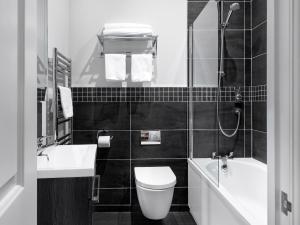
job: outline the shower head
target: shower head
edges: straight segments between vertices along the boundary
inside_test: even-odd
[[[234,3],[230,5],[230,9],[231,11],[235,11],[240,9],[240,4],[238,3]]]
[[[229,22],[229,20],[233,12],[239,10],[240,8],[240,4],[238,3],[234,3],[230,5],[230,9],[227,16],[226,20],[224,24],[224,27],[227,27]]]

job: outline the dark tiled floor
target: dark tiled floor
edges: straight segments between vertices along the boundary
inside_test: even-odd
[[[168,216],[163,220],[155,221],[146,219],[140,212],[133,213],[127,212],[99,212],[94,214],[94,221],[93,225],[196,225],[195,221],[194,220],[189,212],[170,212]]]

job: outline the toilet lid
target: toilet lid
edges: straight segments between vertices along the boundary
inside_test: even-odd
[[[135,170],[135,174],[136,184],[140,186],[145,188],[157,190],[170,188],[175,186],[176,182],[176,177],[170,167],[135,167],[134,170]]]

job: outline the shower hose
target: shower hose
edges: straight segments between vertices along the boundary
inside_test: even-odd
[[[235,129],[232,133],[228,133],[223,129],[220,118],[219,111],[219,105],[221,98],[221,81],[222,77],[224,74],[224,35],[225,31],[226,30],[222,29],[221,34],[221,55],[220,64],[220,68],[218,76],[218,82],[217,101],[217,117],[218,125],[220,130],[223,135],[229,138],[233,137],[237,134],[238,130],[240,124],[241,112],[240,110],[236,110],[236,112],[238,116],[237,121],[237,125]]]

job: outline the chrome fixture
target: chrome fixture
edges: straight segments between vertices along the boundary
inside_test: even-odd
[[[234,154],[235,153],[231,152],[227,155],[227,154],[223,156],[217,155],[216,151],[215,153],[214,151],[212,154],[212,159],[221,159],[222,163],[221,168],[223,172],[227,172],[228,170],[228,159],[232,159],[234,158]]]
[[[228,159],[227,157],[223,157],[221,158],[222,162],[221,168],[223,172],[227,172],[228,170],[227,158]]]
[[[44,153],[42,152],[44,151],[40,151],[40,153],[36,156],[42,157],[46,157],[48,162],[49,161],[50,161],[49,155]]]
[[[160,145],[161,143],[161,131],[157,130],[155,131],[141,131],[141,145]]]
[[[150,43],[151,43],[151,47],[144,50],[148,50],[148,52],[152,53],[154,58],[157,56],[158,48],[158,35],[153,35],[133,36],[126,36],[110,35],[108,36],[104,35],[104,30],[102,30],[100,34],[97,35],[101,46],[101,56],[102,56],[109,53],[120,54],[125,54],[129,56],[130,56],[135,53],[133,52],[125,52],[121,50],[116,52],[112,52],[106,51],[105,47],[105,43],[107,42],[116,41],[124,41],[128,42],[139,41],[146,41]]]
[[[222,171],[226,173],[227,171],[228,173],[228,159],[233,159],[234,152],[233,154],[233,152],[230,152],[229,155],[225,155],[225,156],[221,158],[222,162],[222,166],[221,167]]]
[[[222,27],[221,28],[221,43],[220,62],[220,66],[218,74],[218,83],[217,104],[217,115],[218,125],[222,134],[227,137],[229,138],[233,137],[237,134],[240,123],[241,115],[241,108],[236,106],[235,110],[235,114],[237,115],[237,125],[234,131],[230,134],[226,132],[223,128],[220,120],[219,109],[219,105],[221,97],[221,82],[222,80],[226,75],[224,71],[224,47],[225,31],[229,24],[229,21],[231,16],[233,12],[238,10],[241,8],[240,7],[239,3],[234,3],[230,5],[230,9],[227,16],[226,21],[221,23]],[[242,101],[242,97],[241,92],[239,87],[237,90],[236,88],[236,103],[241,103]],[[221,13],[222,21],[223,19],[224,4],[223,1],[220,2],[221,6]]]
[[[240,4],[238,3],[234,3],[230,5],[230,9],[228,13],[227,17],[225,21],[225,23],[221,24],[224,26],[222,27],[227,27],[229,23],[230,18],[233,12],[239,10],[240,8]]]
[[[219,155],[215,152],[213,152],[212,155],[212,159],[223,159],[221,158],[233,159],[234,157],[234,152],[230,152],[229,154],[225,154],[224,156]]]
[[[235,102],[238,103],[242,103],[243,97],[241,93],[240,87],[239,87],[235,89]]]
[[[44,151],[47,146],[46,143],[47,137],[45,136],[46,137],[41,137],[37,139],[37,156],[46,157],[49,162],[50,160],[48,154],[45,154]]]

